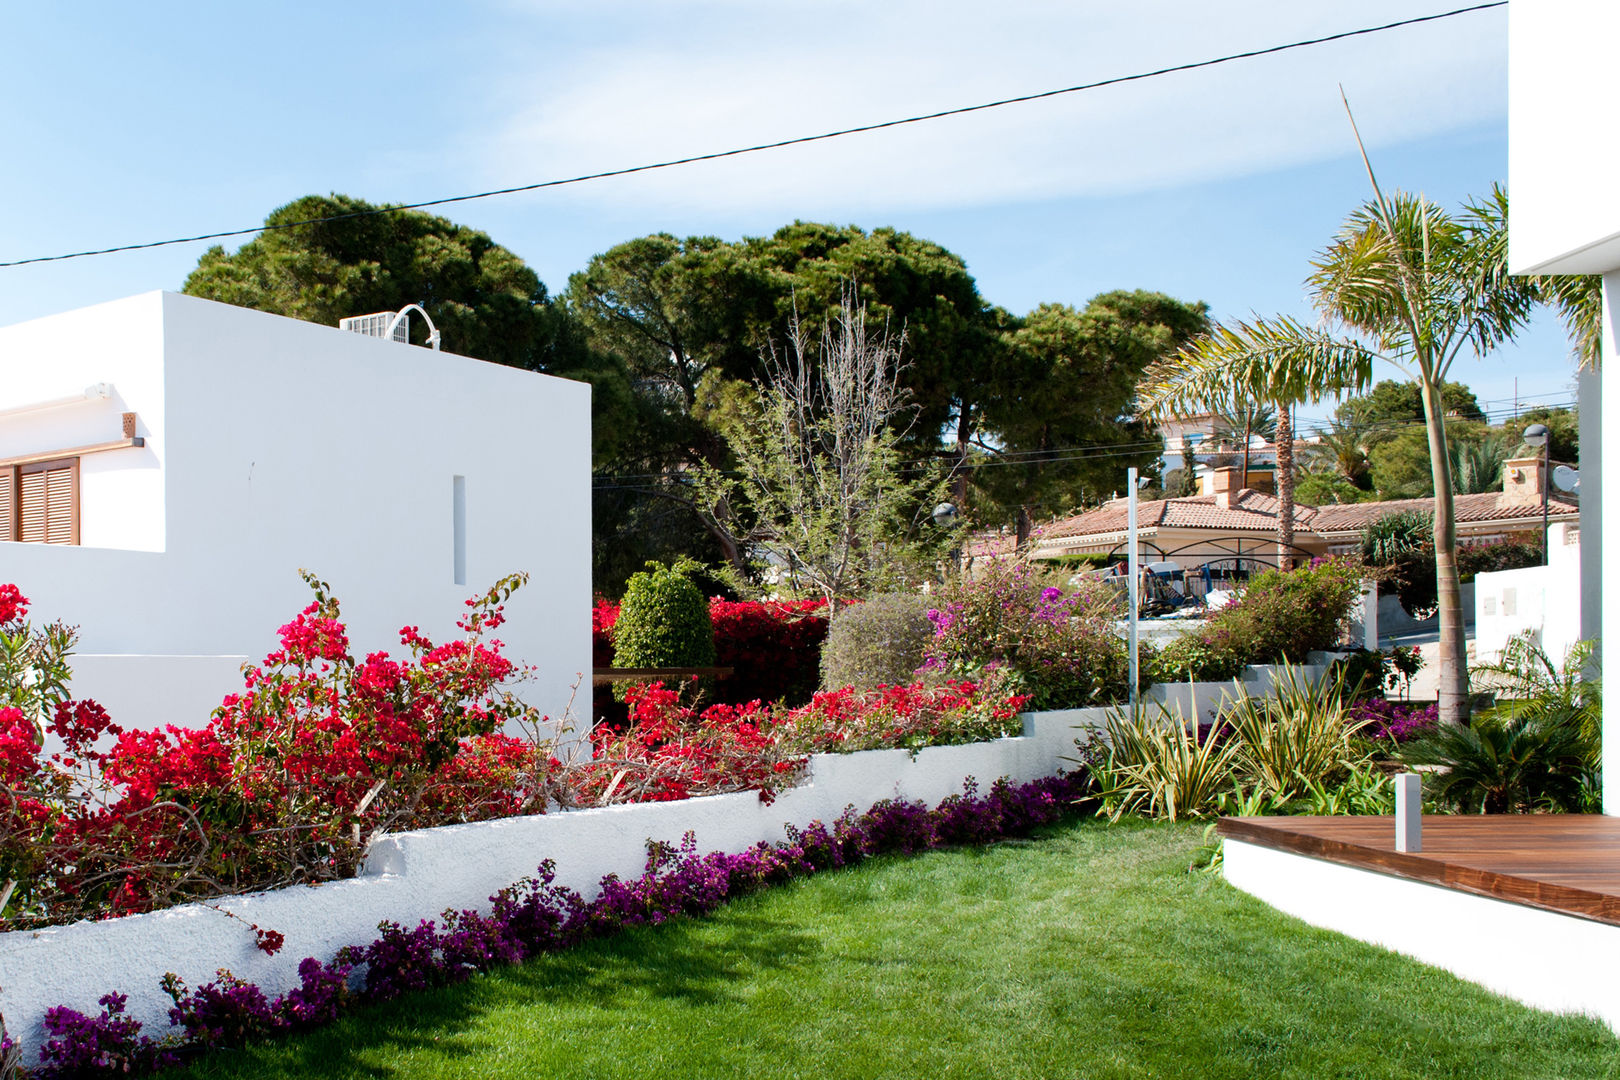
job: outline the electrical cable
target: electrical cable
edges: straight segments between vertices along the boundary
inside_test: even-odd
[[[264,224],[185,237],[0,262],[0,268],[59,261],[235,237],[365,217],[376,216],[570,185],[750,154],[1020,104],[1280,53],[1506,6],[1509,0],[1491,0],[1465,7],[1327,35],[1061,88],[816,134],[571,177],[390,206],[273,225]]]

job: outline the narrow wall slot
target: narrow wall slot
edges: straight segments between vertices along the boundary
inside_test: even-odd
[[[453,527],[453,566],[454,584],[464,586],[467,582],[466,555],[467,529],[466,524],[466,485],[464,476],[454,475],[453,480],[452,507]]]

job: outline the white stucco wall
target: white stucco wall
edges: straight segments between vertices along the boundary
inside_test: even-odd
[[[130,521],[135,550],[0,543],[0,580],[15,581],[33,601],[33,616],[79,624],[81,653],[262,656],[275,645],[275,632],[310,600],[296,570],[306,566],[334,586],[358,653],[398,648],[398,628],[414,624],[438,640],[451,635],[463,601],[509,571],[528,570],[532,581],[512,599],[501,636],[511,656],[538,669],[524,698],[550,714],[562,710],[573,682],[589,670],[589,387],[572,382],[171,293],[153,293],[0,330],[0,384],[7,399],[41,400],[105,381],[118,388],[118,406],[139,413],[147,447],[85,459],[82,538],[107,541]],[[120,489],[118,515],[100,513],[95,472],[127,454],[142,477]],[[465,477],[466,585],[454,582],[452,482]],[[65,433],[24,429],[6,417],[0,454],[29,452],[46,433],[59,446]],[[56,423],[60,409],[28,416],[29,425]]]
[[[1093,708],[1024,713],[1022,736],[981,743],[924,749],[914,756],[899,749],[813,756],[805,781],[766,806],[752,792],[663,803],[643,803],[402,833],[378,841],[358,879],[222,899],[217,906],[287,936],[284,950],[274,958],[258,952],[242,924],[198,904],[124,918],[0,934],[0,1013],[31,1059],[41,1038],[43,1010],[61,1003],[91,1013],[99,996],[113,989],[130,994],[129,1011],[155,1034],[165,1030],[168,1002],[157,982],[171,970],[195,986],[224,966],[275,995],[297,984],[296,965],[307,955],[327,959],[345,945],[369,942],[382,919],[411,924],[452,907],[488,909],[487,897],[553,858],[559,883],[591,897],[609,872],[628,878],[642,873],[648,839],[676,842],[691,829],[701,850],[736,852],[763,841],[784,840],[786,824],[831,823],[850,806],[863,810],[885,797],[919,800],[936,805],[975,778],[982,794],[1000,777],[1019,784],[1078,766],[1076,741],[1104,727],[1109,709]],[[1190,720],[1192,697],[1203,720],[1230,695],[1270,693],[1278,669],[1258,667],[1232,683],[1155,688],[1151,696]],[[1301,670],[1314,679],[1323,669],[1309,665]]]
[[[1608,0],[1534,0],[1509,6],[1509,185],[1512,201],[1510,260],[1515,272],[1602,273],[1620,267],[1620,197],[1616,194],[1615,177],[1620,174],[1620,142],[1609,136],[1620,94],[1614,74],[1614,44],[1620,40],[1620,5]]]
[[[1620,1032],[1620,985],[1612,975],[1620,966],[1620,927],[1465,893],[1228,838],[1223,843],[1223,871],[1228,883],[1305,922],[1409,955],[1536,1008],[1594,1015]]]
[[[1620,173],[1620,142],[1608,136],[1620,94],[1613,72],[1614,45],[1620,38],[1620,5],[1606,0],[1536,0],[1509,7],[1509,186],[1511,194],[1510,263],[1516,273],[1601,273],[1604,277],[1604,367],[1611,370],[1617,361],[1614,297],[1620,285],[1620,193],[1614,180]],[[1602,497],[1601,474],[1620,475],[1607,461],[1596,471],[1583,459],[1583,519],[1601,518],[1600,535],[1615,536],[1620,502]],[[1605,724],[1604,771],[1608,777],[1620,776],[1620,719]],[[1611,376],[1601,390],[1603,428],[1620,426],[1620,381]],[[1605,784],[1604,809],[1609,814],[1620,813],[1620,784]],[[1601,570],[1603,578],[1620,574],[1620,551],[1604,551]],[[1620,717],[1620,685],[1604,690],[1606,716]],[[1620,612],[1603,610],[1603,638],[1620,631]],[[1605,458],[1620,452],[1619,444],[1601,451]]]
[[[1476,659],[1486,662],[1498,660],[1510,637],[1529,632],[1552,660],[1559,663],[1582,635],[1581,549],[1579,530],[1562,523],[1549,526],[1548,563],[1543,566],[1477,574],[1474,585]]]

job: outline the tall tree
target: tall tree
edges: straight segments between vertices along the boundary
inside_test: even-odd
[[[1331,325],[1352,335],[1339,338],[1287,319],[1218,331],[1155,374],[1152,400],[1171,400],[1227,376],[1260,394],[1280,388],[1317,397],[1331,387],[1365,386],[1374,355],[1411,372],[1421,394],[1436,504],[1434,523],[1441,642],[1440,711],[1443,720],[1459,724],[1467,718],[1467,674],[1456,558],[1455,517],[1443,387],[1452,364],[1464,350],[1485,354],[1521,327],[1539,296],[1535,283],[1508,276],[1506,256],[1506,194],[1499,188],[1453,217],[1423,197],[1398,192],[1387,198],[1368,167],[1375,198],[1352,213],[1328,248],[1315,259],[1310,281],[1318,308]]]
[[[497,363],[546,372],[580,367],[583,342],[531,268],[484,233],[423,212],[405,211],[377,214],[378,206],[343,195],[310,195],[272,211],[265,221],[266,230],[231,253],[216,245],[206,251],[182,287],[187,294],[334,326],[343,317],[401,308],[408,303],[420,303],[441,331],[446,350]],[[287,228],[291,223],[332,217],[341,219]],[[414,341],[425,341],[425,327],[414,326]]]
[[[1294,490],[1292,406],[1369,382],[1373,354],[1358,342],[1338,339],[1286,316],[1274,319],[1219,325],[1178,352],[1154,364],[1145,375],[1141,387],[1143,412],[1151,417],[1218,411],[1232,399],[1271,406],[1276,412],[1278,523],[1278,565],[1285,568],[1294,561]]]
[[[1509,276],[1507,260],[1507,194],[1499,186],[1454,217],[1425,198],[1399,192],[1386,197],[1368,165],[1375,198],[1352,214],[1332,244],[1316,260],[1311,282],[1324,315],[1371,342],[1381,354],[1410,372],[1421,389],[1435,497],[1434,533],[1440,626],[1440,712],[1443,720],[1459,724],[1468,718],[1468,679],[1456,549],[1455,512],[1443,393],[1447,374],[1464,350],[1483,356],[1522,327],[1540,296],[1534,283]]]
[[[1082,310],[1059,304],[1043,304],[1021,319],[1007,321],[1002,332],[1003,347],[980,394],[978,431],[972,437],[980,455],[972,483],[1001,519],[1014,518],[1020,545],[1029,537],[1032,511],[1060,512],[1122,487],[1128,466],[1150,469],[1164,451],[1158,432],[1135,415],[1136,386],[1148,364],[1177,348],[1208,327],[1207,308],[1147,291],[1116,291],[1097,296]],[[1106,453],[1084,453],[1087,447],[1109,447]]]
[[[907,571],[926,564],[924,553],[939,545],[939,537],[922,538],[922,527],[946,480],[939,469],[907,469],[897,446],[907,427],[893,422],[910,413],[900,381],[904,336],[889,328],[872,334],[866,314],[850,287],[836,312],[825,317],[817,341],[796,318],[790,325],[787,349],[767,352],[765,378],[755,384],[751,406],[731,412],[723,423],[735,467],[725,472],[707,466],[696,469],[696,481],[714,528],[731,533],[736,547],[748,549],[760,570],[781,572],[789,582],[805,582],[830,603],[829,612],[836,615],[837,603],[904,580]]]

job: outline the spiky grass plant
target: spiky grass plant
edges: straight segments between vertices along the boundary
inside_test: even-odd
[[[1313,785],[1324,786],[1336,783],[1362,762],[1363,755],[1352,746],[1351,737],[1368,723],[1347,718],[1348,691],[1342,669],[1314,679],[1309,671],[1284,662],[1269,694],[1260,697],[1245,693],[1224,710],[1221,720],[1233,730],[1236,769],[1267,794],[1284,800],[1307,793]]]
[[[1217,813],[1220,797],[1232,783],[1234,759],[1240,747],[1231,739],[1200,738],[1196,725],[1190,730],[1181,716],[1161,703],[1152,708],[1116,709],[1109,714],[1105,725],[1107,745],[1096,757],[1094,769],[1104,812],[1114,821],[1131,812],[1174,820]]]

